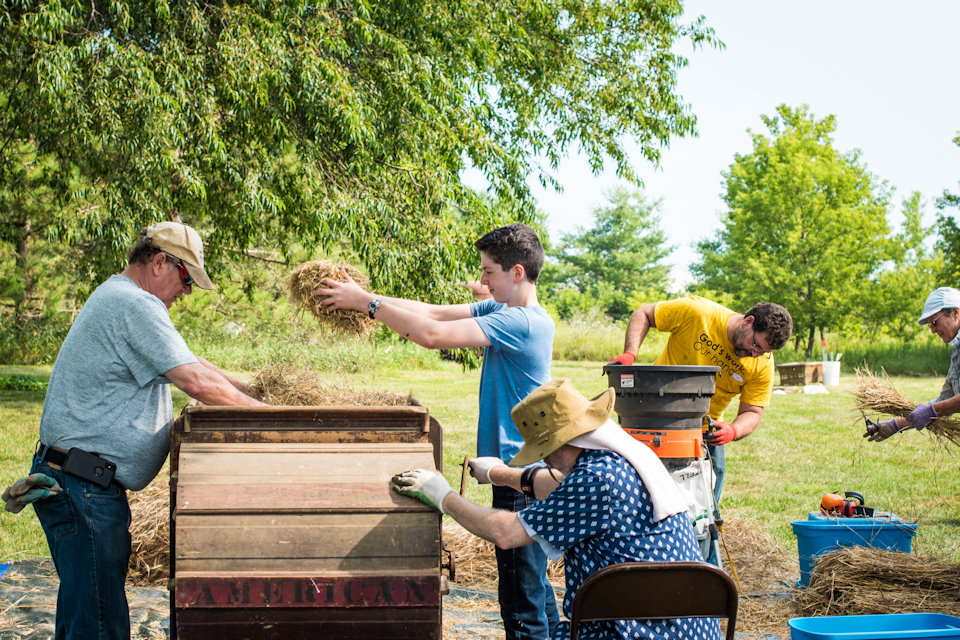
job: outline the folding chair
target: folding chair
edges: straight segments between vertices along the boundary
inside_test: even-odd
[[[703,617],[727,618],[726,640],[733,640],[738,604],[738,591],[728,575],[719,568],[703,562],[678,561],[674,562],[633,562],[610,565],[591,575],[576,592],[571,610],[571,640],[577,640],[581,622],[594,621]]]

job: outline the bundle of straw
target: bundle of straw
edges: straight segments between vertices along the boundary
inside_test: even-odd
[[[315,372],[303,369],[280,366],[269,366],[260,370],[257,374],[251,390],[251,395],[263,402],[273,405],[298,406],[411,406],[416,403],[412,395],[380,390],[369,390],[359,391],[324,385],[319,375]]]
[[[856,369],[857,383],[856,399],[858,408],[864,411],[877,412],[904,418],[915,409],[916,405],[905,398],[890,385],[887,375],[883,372],[884,380],[878,379],[868,368]],[[942,443],[947,442],[960,447],[960,422],[948,417],[936,417],[924,428],[935,436]]]
[[[800,607],[803,615],[852,615],[890,613],[921,612],[956,614],[960,609],[960,565],[955,565],[936,558],[860,546],[853,546],[829,552],[818,559],[812,571],[809,585],[800,598]]]
[[[342,331],[364,336],[370,335],[376,329],[376,323],[364,312],[346,309],[330,310],[322,303],[322,299],[313,293],[315,289],[322,287],[322,279],[329,279],[345,283],[348,276],[364,289],[368,286],[368,278],[349,264],[337,264],[323,259],[304,263],[291,273],[286,282],[290,298],[296,307],[309,311],[320,323]]]

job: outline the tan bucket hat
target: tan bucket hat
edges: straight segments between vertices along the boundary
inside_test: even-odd
[[[192,228],[181,223],[165,221],[157,223],[147,227],[146,236],[151,239],[153,245],[159,249],[181,260],[197,286],[201,288],[211,290],[216,288],[204,269],[203,244],[199,234]]]
[[[589,400],[579,392],[568,378],[560,378],[542,385],[533,391],[512,409],[511,415],[525,443],[515,457],[509,462],[509,466],[525,466],[542,459],[578,436],[596,430],[610,418],[614,408],[615,390],[612,386],[597,396]]]

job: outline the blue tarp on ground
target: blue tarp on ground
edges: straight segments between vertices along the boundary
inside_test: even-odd
[[[4,579],[3,578],[6,574],[9,568],[9,564],[0,564],[0,579]]]

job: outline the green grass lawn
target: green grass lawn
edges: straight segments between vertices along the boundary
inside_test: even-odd
[[[864,495],[868,504],[920,523],[912,550],[960,562],[960,461],[955,450],[945,450],[927,434],[910,431],[878,444],[862,440],[862,419],[854,407],[854,377],[845,371],[839,386],[826,395],[776,394],[755,434],[727,447],[728,470],[722,508],[724,518],[749,519],[796,555],[796,543],[790,523],[817,509],[823,493],[855,489]],[[412,393],[427,407],[444,428],[444,472],[454,489],[459,488],[461,460],[474,453],[479,371],[463,371],[458,364],[446,363],[426,369],[392,368],[348,374],[331,374],[330,382],[359,389],[384,389]],[[0,391],[0,487],[5,487],[28,471],[42,406],[43,392]],[[0,562],[47,555],[46,545],[31,508],[16,516],[0,511]],[[600,362],[555,362],[554,377],[570,377],[586,396],[596,395],[607,386]],[[912,401],[927,401],[939,391],[942,378],[891,378],[894,386]],[[0,367],[0,375],[24,374],[39,378],[49,376],[49,367]],[[468,498],[489,502],[489,490],[468,482]],[[182,393],[174,392],[177,411],[187,400]],[[727,412],[730,419],[735,405]]]

